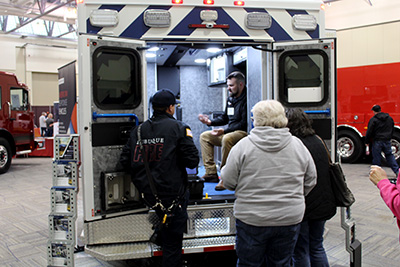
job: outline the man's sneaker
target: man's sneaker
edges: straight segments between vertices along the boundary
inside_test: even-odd
[[[204,182],[219,182],[218,174],[205,174],[205,175],[200,178],[202,178],[206,181]]]

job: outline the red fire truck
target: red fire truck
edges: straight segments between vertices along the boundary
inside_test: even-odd
[[[12,157],[18,154],[30,153],[35,148],[34,135],[34,125],[33,121],[34,117],[28,98],[29,88],[24,84],[19,82],[15,74],[4,72],[0,72],[0,88],[1,92],[0,101],[0,174],[7,172],[11,163]]]
[[[365,154],[365,136],[370,118],[374,115],[371,109],[374,104],[379,104],[384,112],[389,114],[395,122],[395,128],[392,140],[392,150],[396,160],[400,163],[400,53],[396,52],[400,46],[400,41],[392,36],[397,36],[394,30],[400,26],[399,22],[388,23],[350,29],[337,32],[338,44],[338,55],[337,84],[338,99],[337,104],[338,136],[337,147],[343,162],[355,162]]]

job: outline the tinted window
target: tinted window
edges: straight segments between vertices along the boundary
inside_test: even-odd
[[[137,107],[140,103],[141,99],[141,90],[140,86],[141,82],[140,65],[140,58],[136,50],[111,48],[98,48],[93,55],[93,94],[96,105],[103,109],[129,109]]]
[[[28,110],[28,92],[25,90],[21,88],[11,88],[10,92],[11,98],[11,109],[14,110]]]
[[[280,99],[288,105],[320,105],[327,101],[328,95],[328,60],[326,54],[317,50],[315,51],[309,51],[305,53],[304,51],[298,52],[296,51],[284,53],[281,57],[279,62],[280,64]]]

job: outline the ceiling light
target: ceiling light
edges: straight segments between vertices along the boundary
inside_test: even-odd
[[[153,47],[152,46],[149,50],[148,48],[148,51],[155,52],[159,50],[159,47],[155,47],[157,46]]]
[[[209,48],[208,47],[207,52],[212,53],[217,53],[221,51],[221,49],[220,48],[212,47],[213,48]]]
[[[146,53],[146,58],[152,58],[156,57],[156,54],[152,53]]]
[[[198,59],[195,59],[195,63],[202,64],[206,62],[206,59],[200,59],[202,58]]]

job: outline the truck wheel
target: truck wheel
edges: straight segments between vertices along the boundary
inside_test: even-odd
[[[364,147],[361,140],[354,132],[347,130],[343,130],[338,133],[337,147],[340,157],[341,155],[342,162],[347,163],[353,163],[357,161],[360,157],[363,151],[364,151]]]
[[[12,156],[10,146],[7,140],[3,138],[0,138],[0,174],[6,173],[8,170],[11,164]]]
[[[400,164],[400,133],[396,132],[394,132],[391,140],[391,144],[392,152],[394,156],[396,161]]]

